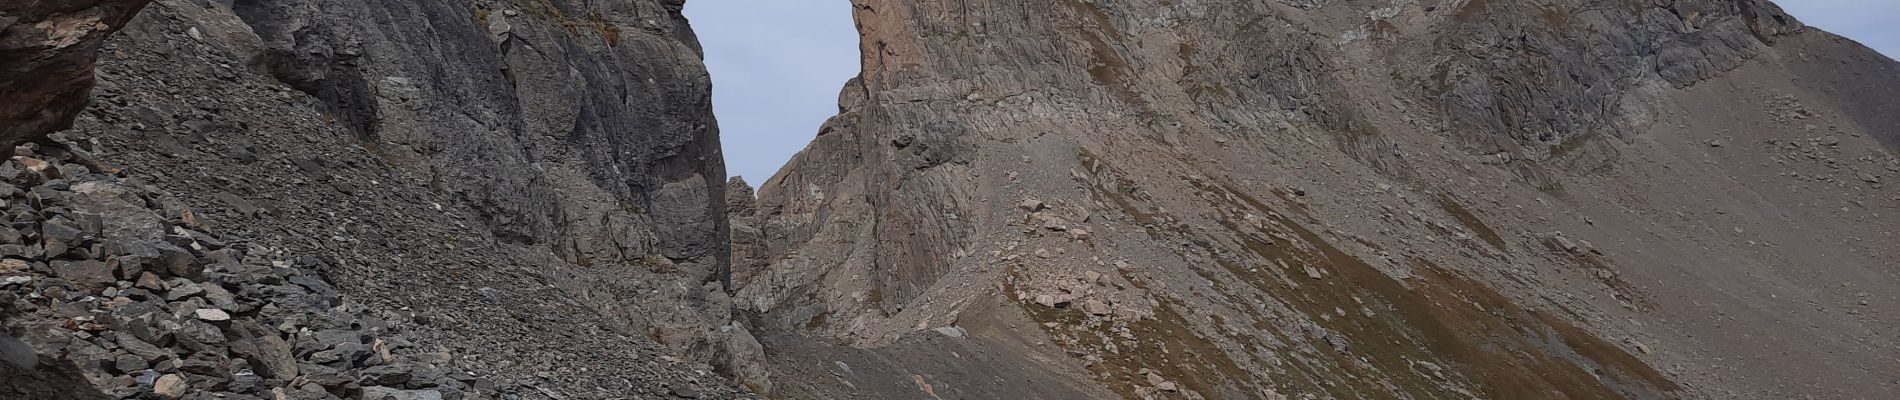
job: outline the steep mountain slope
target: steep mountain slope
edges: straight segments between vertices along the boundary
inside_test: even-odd
[[[126,182],[139,214],[164,218],[139,236],[92,234],[54,244],[46,221],[65,223],[69,207],[26,194],[33,202],[8,200],[10,226],[21,231],[27,249],[82,247],[89,251],[7,252],[6,333],[27,342],[40,369],[35,380],[73,386],[69,398],[145,398],[438,399],[751,398],[733,381],[764,387],[758,344],[733,317],[728,299],[722,169],[704,69],[677,2],[338,2],[158,0],[103,45],[93,105],[56,139],[79,154],[43,163],[16,159],[31,190],[61,190],[87,181]],[[147,285],[125,244],[186,247],[172,238],[191,231],[219,245],[190,244],[180,261],[265,274],[189,276],[192,266],[154,273],[166,283]],[[140,336],[161,350],[152,352],[121,339],[170,323],[186,325],[195,340]],[[20,382],[11,366],[0,378],[0,396],[41,397],[43,386]],[[291,346],[289,353],[238,346],[267,338]],[[236,304],[179,288],[226,288]],[[65,266],[93,266],[114,265],[106,276],[80,275]],[[258,368],[261,353],[288,370],[275,375]],[[230,319],[206,318],[214,307]],[[151,355],[143,369],[130,360]]]
[[[134,19],[135,2],[30,2],[0,6],[0,139],[12,144],[73,124],[0,164],[0,398],[465,399],[752,398],[1090,398],[1691,399],[1882,398],[1896,391],[1895,343],[1900,192],[1900,64],[1792,19],[1764,0],[1059,0],[1054,2],[854,0],[865,70],[840,93],[840,115],[754,199],[744,181],[726,182],[698,48],[676,0],[156,1]],[[85,106],[97,47],[96,99]]]
[[[758,356],[757,343],[729,319],[731,306],[723,300],[729,265],[724,208],[724,172],[710,101],[710,86],[696,42],[675,1],[592,2],[588,1],[471,1],[381,2],[237,1],[233,10],[243,23],[227,47],[284,82],[321,100],[325,115],[355,134],[355,140],[412,180],[450,194],[480,215],[491,236],[504,243],[545,247],[579,271],[564,283],[587,305],[628,321],[630,328],[730,370]],[[763,383],[763,370],[739,372]],[[252,48],[245,31],[255,31],[259,47]]]
[[[856,0],[864,70],[840,95],[840,111],[805,150],[759,190],[760,258],[734,263],[763,266],[736,295],[772,335],[783,393],[792,397],[1070,397],[1029,388],[1066,387],[1088,396],[1219,398],[1879,398],[1900,389],[1885,363],[1900,353],[1882,333],[1896,328],[1896,217],[1900,171],[1900,65],[1850,41],[1804,26],[1767,1],[1407,0],[1061,1],[1045,6],[1002,1],[920,2]],[[799,338],[842,341],[872,354],[811,358]],[[1009,357],[964,357],[944,346],[973,346]],[[844,360],[905,360],[883,368],[854,367]]]

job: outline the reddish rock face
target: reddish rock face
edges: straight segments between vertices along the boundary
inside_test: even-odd
[[[35,139],[53,131],[69,128],[73,119],[85,106],[94,83],[93,72],[97,49],[108,36],[119,29],[151,0],[46,1],[28,0],[0,3],[0,141],[9,146]]]
[[[1193,0],[937,1],[855,0],[863,70],[840,94],[840,113],[821,127],[812,143],[758,189],[756,224],[766,246],[735,297],[778,329],[850,343],[894,362],[821,369],[782,339],[770,339],[779,382],[827,381],[842,373],[904,372],[856,381],[850,391],[785,385],[787,398],[908,397],[922,387],[957,388],[965,398],[1425,398],[1576,399],[1775,398],[1792,382],[1840,392],[1816,397],[1877,397],[1894,391],[1892,372],[1857,367],[1894,353],[1841,334],[1866,326],[1900,326],[1877,306],[1898,284],[1882,279],[1896,249],[1856,238],[1886,236],[1900,220],[1863,204],[1900,198],[1889,183],[1900,125],[1899,64],[1853,43],[1803,25],[1766,0],[1581,1],[1577,0]],[[930,328],[966,328],[968,341],[1024,358],[982,358]],[[1787,306],[1785,291],[1861,308]],[[1771,363],[1674,363],[1675,354],[1698,360],[1775,360]],[[1032,394],[1049,387],[1072,387],[1083,394]],[[1802,282],[1769,277],[1797,270]],[[1047,371],[1050,381],[1013,371]],[[857,382],[913,382],[885,388]]]

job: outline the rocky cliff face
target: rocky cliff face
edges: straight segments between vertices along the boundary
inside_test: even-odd
[[[846,381],[857,391],[800,383],[783,388],[795,397],[934,395],[976,398],[1021,395],[1034,388],[1066,387],[1090,397],[1279,398],[1693,398],[1876,397],[1894,390],[1892,373],[1870,367],[1896,354],[1872,333],[1893,328],[1895,192],[1898,66],[1864,47],[1800,24],[1767,1],[1060,1],[1041,8],[1000,1],[928,2],[857,0],[864,70],[840,95],[840,112],[786,168],[759,188],[765,271],[746,281],[737,298],[772,330],[835,340],[909,362],[877,372],[782,359],[780,373]],[[986,362],[917,349],[941,340],[1016,355]],[[1050,372],[994,384],[990,374],[1023,365]]]
[[[248,43],[230,46],[252,65],[320,101],[325,117],[350,130],[355,141],[401,173],[472,207],[496,241],[549,248],[563,261],[583,270],[568,284],[589,305],[630,321],[632,328],[707,360],[750,337],[734,337],[724,292],[728,282],[723,170],[716,127],[710,111],[710,86],[694,37],[674,1],[599,2],[331,2],[237,1],[231,11],[244,22],[231,42],[249,42],[244,28],[256,33],[255,53]]]
[[[42,380],[97,390],[73,392],[75,397],[130,396],[169,398],[584,398],[750,398],[730,380],[765,389],[761,349],[729,306],[723,171],[708,100],[709,84],[678,2],[446,1],[408,2],[158,1],[102,46],[95,103],[56,139],[80,155],[34,169],[35,184],[59,190],[80,180],[132,181],[138,196],[166,201],[139,205],[166,218],[155,231],[200,232],[225,246],[184,247],[195,264],[257,273],[236,277],[153,271],[163,283],[144,287],[139,264],[98,246],[134,239],[94,235],[62,242],[89,252],[6,253],[29,267],[6,269],[8,301],[30,315],[7,322],[47,369]],[[11,202],[25,248],[53,247],[38,221],[66,215],[56,204]],[[191,325],[202,341],[140,337],[170,355],[124,344],[125,333],[167,323]],[[82,285],[64,267],[92,261],[114,267]],[[270,336],[290,346],[288,353],[247,350],[238,342]],[[235,296],[233,305],[179,290],[216,284]],[[297,371],[264,373],[258,353]],[[226,313],[230,322],[206,320],[195,313],[212,308]],[[216,336],[228,342],[199,346]]]
[[[756,195],[754,189],[740,177],[735,176],[729,179],[726,190],[726,208],[730,217],[728,224],[730,230],[729,237],[731,245],[731,281],[734,287],[742,286],[753,276],[763,271],[766,266],[764,253],[767,249],[763,232],[758,225],[760,217],[758,212]]]
[[[840,92],[840,110],[805,151],[758,191],[723,176],[700,53],[675,1],[158,1],[134,19],[132,2],[0,5],[0,109],[8,145],[67,126],[42,144],[19,145],[0,172],[0,398],[383,399],[827,398],[1118,398],[1677,399],[1878,398],[1894,391],[1896,281],[1900,65],[1846,40],[1803,26],[1766,1],[1202,0],[1063,0],[1050,3],[855,0],[865,70]],[[93,75],[90,54],[98,54],[96,100],[79,112]]]
[[[94,0],[58,2],[21,1],[0,5],[0,144],[15,145],[38,138],[57,130],[69,128],[77,115],[86,105],[94,82],[92,76],[97,49],[112,34],[123,26],[151,0]]]

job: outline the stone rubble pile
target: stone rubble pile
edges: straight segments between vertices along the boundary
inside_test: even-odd
[[[494,382],[451,367],[448,351],[420,349],[402,336],[407,325],[428,323],[427,318],[396,312],[377,313],[347,301],[309,266],[323,262],[312,256],[295,257],[262,244],[225,241],[201,228],[194,213],[140,182],[59,149],[40,149],[29,143],[0,166],[0,304],[4,304],[8,368],[75,373],[98,394],[67,394],[75,398],[320,400],[324,399],[425,400],[519,398],[496,389]],[[18,384],[0,387],[0,398],[42,397]],[[14,352],[27,349],[32,355],[15,357]]]

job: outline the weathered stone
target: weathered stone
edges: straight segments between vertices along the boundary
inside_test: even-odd
[[[180,278],[175,278],[168,282],[169,289],[166,293],[166,300],[174,302],[198,296],[204,293],[203,287],[196,283],[188,279]]]
[[[43,253],[46,257],[51,258],[62,257],[66,255],[71,248],[67,242],[51,239],[46,239],[42,244]]]
[[[5,362],[17,368],[30,369],[37,367],[39,363],[39,356],[32,346],[10,335],[0,335],[0,360]]]
[[[934,331],[942,335],[954,338],[965,338],[968,332],[962,328],[953,326],[935,328]]]
[[[236,311],[240,312],[245,311],[246,306],[242,305],[236,300],[236,296],[228,291],[221,285],[213,283],[213,284],[198,285],[203,292],[203,296],[212,306],[229,311]]]
[[[233,365],[221,354],[202,352],[184,360],[178,368],[181,371],[195,375],[224,380],[231,371]],[[200,382],[192,382],[196,385]]]
[[[364,400],[443,400],[442,392],[436,390],[403,390],[380,386],[369,386],[362,389]]]
[[[140,356],[128,354],[129,355],[122,355],[114,359],[112,366],[114,370],[121,374],[129,374],[149,368],[148,360]]]
[[[163,291],[168,288],[161,279],[157,275],[150,272],[141,272],[135,283],[136,287],[154,291]]]
[[[1048,294],[1043,294],[1035,296],[1035,302],[1040,305],[1052,308],[1057,306],[1058,304],[1056,296]]]
[[[222,310],[211,308],[203,308],[195,310],[194,315],[200,320],[211,322],[223,322],[228,321],[232,318],[229,314]]]
[[[153,392],[163,399],[181,399],[189,388],[188,384],[182,375],[176,374],[168,374],[158,378],[154,383]]]
[[[25,260],[10,258],[0,260],[0,274],[11,274],[26,271],[30,268],[30,264]]]
[[[1162,376],[1153,372],[1148,372],[1145,376],[1146,381],[1157,389],[1164,391],[1172,392],[1177,390],[1176,384]]]
[[[1025,199],[1018,203],[1017,207],[1028,212],[1036,212],[1044,210],[1046,208],[1046,204],[1039,200],[1031,198],[1032,199]]]
[[[1578,253],[1582,252],[1582,248],[1561,233],[1556,233],[1551,236],[1550,239],[1556,246],[1565,251],[1573,253]]]
[[[167,349],[163,349],[136,337],[136,335],[126,334],[121,334],[117,336],[117,342],[121,348],[133,355],[138,357],[147,362],[152,362],[177,357],[174,353]]]
[[[366,368],[360,374],[360,380],[365,384],[385,386],[399,386],[408,382],[413,378],[414,368],[410,365],[399,363],[398,364],[382,365]]]
[[[41,233],[43,238],[50,240],[56,240],[68,244],[76,244],[84,234],[81,230],[61,221],[48,221],[41,224]]]
[[[202,279],[202,268],[195,263],[195,258],[188,250],[162,242],[152,242],[151,247],[156,254],[149,258],[146,264],[147,270],[169,274],[191,280]]]
[[[292,346],[275,332],[251,321],[247,320],[234,323],[228,335],[238,337],[229,342],[230,352],[249,361],[257,375],[266,378],[289,379],[297,376],[299,369],[292,351]]]
[[[8,39],[0,42],[0,146],[11,146],[39,138],[49,133],[71,127],[73,120],[87,104],[94,84],[94,66],[99,48],[109,35],[121,28],[151,0],[86,0],[73,2],[11,2],[0,6],[0,36]]]
[[[92,260],[75,261],[57,260],[50,263],[54,273],[61,278],[72,282],[88,290],[99,290],[114,284],[118,281],[112,268],[107,264],[103,262]]]
[[[217,310],[201,309],[192,313],[193,319],[184,320],[173,323],[168,322],[160,329],[171,328],[163,332],[173,336],[180,347],[193,352],[199,352],[209,349],[221,349],[227,340],[219,328],[210,324],[221,317],[228,322],[229,316]]]
[[[749,283],[751,277],[763,271],[768,266],[766,242],[763,227],[759,225],[759,219],[754,189],[741,177],[736,176],[729,179],[726,190],[726,206],[729,217],[729,240],[731,244],[731,278],[730,287],[739,287]]]
[[[229,382],[225,386],[223,390],[241,394],[258,393],[263,392],[267,383],[264,377],[249,371],[240,371],[233,374]]]

